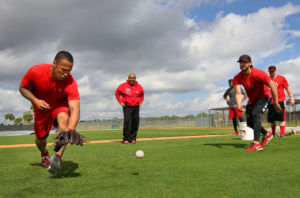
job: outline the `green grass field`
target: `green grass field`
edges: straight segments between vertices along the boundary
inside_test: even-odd
[[[251,142],[240,140],[239,136],[228,136],[187,139],[139,141],[134,145],[124,145],[118,142],[95,144],[87,144],[82,147],[72,145],[68,147],[63,158],[63,167],[56,176],[52,176],[41,165],[39,151],[34,147],[0,149],[0,197],[94,197],[125,198],[140,197],[145,198],[168,197],[172,198],[183,197],[300,197],[300,151],[299,146],[300,136],[295,135],[284,139],[275,138],[266,146],[262,152],[249,152],[243,151]],[[215,134],[229,134],[232,129],[156,129],[154,130],[139,130],[139,138]],[[97,131],[81,132],[90,140],[121,139],[121,130],[113,131]],[[34,135],[25,135],[27,136],[0,137],[0,145],[7,144],[34,143]],[[134,156],[137,149],[142,149],[145,153],[145,157],[139,160]],[[47,146],[51,156],[53,152],[53,146]],[[53,142],[54,137],[52,134],[48,139]]]

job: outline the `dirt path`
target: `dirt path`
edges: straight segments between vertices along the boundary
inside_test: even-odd
[[[137,141],[144,141],[161,140],[177,139],[181,139],[198,138],[211,137],[228,136],[232,134],[222,134],[220,135],[205,135],[187,136],[182,136],[168,137],[164,137],[146,138],[138,138]],[[110,140],[102,140],[86,141],[83,143],[88,144],[107,143],[117,142],[121,142],[123,140],[121,139],[114,139]],[[10,148],[27,147],[34,147],[37,145],[33,144],[15,144],[11,145],[0,145],[0,148]],[[49,143],[46,145],[54,145],[54,143]]]

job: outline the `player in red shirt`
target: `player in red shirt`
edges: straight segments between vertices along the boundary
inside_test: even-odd
[[[48,135],[52,126],[57,127],[62,130],[74,130],[79,120],[80,112],[80,99],[77,84],[70,73],[73,67],[73,57],[68,51],[59,51],[55,57],[53,64],[42,64],[31,67],[22,79],[19,90],[21,94],[33,104],[34,110],[34,129],[36,137],[35,141],[37,148],[41,151],[42,165],[55,165],[55,162],[59,169],[61,165],[61,158],[65,150],[65,146],[62,146],[58,152],[50,159],[48,150],[46,148]]]
[[[136,80],[136,76],[134,73],[130,73],[126,82],[121,84],[117,89],[115,93],[116,98],[122,107],[123,109],[124,118],[123,131],[123,144],[128,144],[129,142],[135,144],[136,142],[136,138],[139,126],[139,111],[144,99],[144,91],[142,87]]]
[[[242,104],[242,98],[241,89],[240,85],[243,85],[247,94],[249,99],[246,107],[246,111],[247,125],[254,130],[254,140],[250,147],[245,150],[247,151],[262,150],[264,145],[265,145],[270,141],[273,136],[264,129],[261,124],[261,116],[267,108],[269,103],[271,99],[271,92],[274,100],[274,106],[276,113],[282,110],[278,102],[277,90],[272,80],[264,71],[252,67],[251,57],[247,55],[241,55],[238,61],[240,65],[241,72],[237,74],[234,78],[233,83],[235,88],[236,94],[236,100],[237,106],[240,111],[244,111]],[[261,143],[259,143],[260,133],[263,133],[264,137]]]
[[[276,121],[280,121],[280,137],[285,137],[285,104],[286,98],[284,90],[285,89],[290,98],[291,105],[293,106],[295,103],[292,92],[287,81],[285,77],[280,75],[277,75],[276,70],[276,66],[269,66],[268,69],[271,78],[277,88],[278,96],[278,101],[283,111],[278,113],[274,111],[273,102],[272,100],[272,104],[269,106],[268,117],[268,121],[271,122],[272,133],[275,138],[276,130]]]

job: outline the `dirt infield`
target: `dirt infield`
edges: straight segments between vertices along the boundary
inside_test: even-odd
[[[222,134],[220,135],[204,135],[188,136],[184,136],[166,137],[146,138],[138,138],[137,141],[145,141],[162,140],[179,139],[197,138],[212,137],[224,136],[228,136],[232,134]],[[121,140],[123,139],[114,139],[110,140],[102,140],[86,141],[83,143],[88,144],[107,143],[119,142],[123,141]],[[14,144],[12,145],[0,145],[0,149],[3,148],[10,148],[27,147],[34,147],[37,145],[33,144]],[[48,143],[48,145],[54,145],[54,143]]]

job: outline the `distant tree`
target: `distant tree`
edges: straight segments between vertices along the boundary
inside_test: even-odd
[[[33,116],[31,112],[29,110],[28,112],[24,112],[23,115],[23,120],[27,122],[31,122],[33,120]]]
[[[19,117],[14,120],[14,124],[17,125],[21,124],[23,120],[22,117]]]
[[[9,120],[10,122],[14,121],[15,117],[14,114],[10,113],[6,114],[5,115],[5,120]]]
[[[195,116],[200,117],[208,117],[210,115],[208,113],[202,112],[200,113],[199,113]]]

